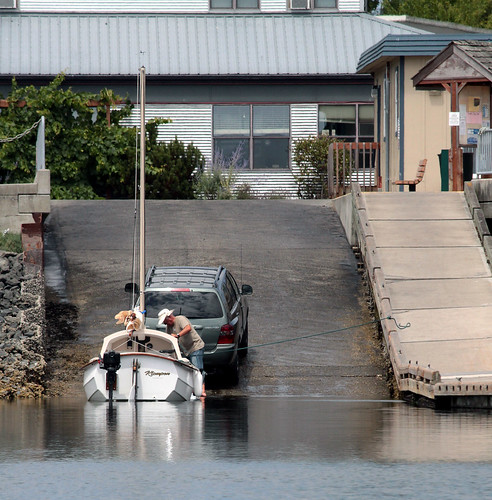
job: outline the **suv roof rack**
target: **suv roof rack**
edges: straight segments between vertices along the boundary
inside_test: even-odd
[[[219,277],[225,269],[223,266],[215,267],[189,267],[185,266],[163,267],[152,266],[149,270],[146,277],[146,287],[179,287],[202,286],[216,287]]]

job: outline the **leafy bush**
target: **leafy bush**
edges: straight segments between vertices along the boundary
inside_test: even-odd
[[[14,78],[11,91],[7,99],[8,105],[0,114],[0,138],[11,138],[27,130],[43,116],[45,117],[45,147],[46,165],[50,170],[54,198],[61,196],[71,198],[95,198],[103,196],[113,195],[111,177],[120,173],[129,161],[134,162],[127,153],[135,143],[135,130],[119,126],[120,119],[130,115],[132,107],[128,101],[119,109],[112,109],[110,115],[110,127],[107,122],[106,107],[122,99],[110,90],[104,89],[98,94],[83,92],[76,93],[70,88],[60,88],[65,77],[61,73],[49,85],[38,87],[33,86],[19,87]],[[4,143],[0,151],[0,182],[31,182],[35,175],[36,163],[36,129],[18,140]]]
[[[194,199],[193,185],[195,176],[193,172],[203,170],[204,158],[199,149],[190,144],[186,146],[176,138],[169,143],[157,143],[149,132],[150,141],[147,166],[146,167],[146,197],[153,199]],[[150,125],[151,130],[156,130],[156,125]]]
[[[235,192],[235,197],[238,199],[251,199],[255,198],[255,196],[250,185],[246,183],[243,184],[239,186],[238,186]]]
[[[216,153],[213,163],[207,168],[202,167],[196,173],[194,185],[195,197],[199,199],[207,199],[211,200],[218,199],[231,199],[235,197],[234,192],[234,185],[237,179],[237,174],[238,170],[245,167],[246,162],[241,155],[242,146],[241,144],[229,158],[225,158],[222,152]]]
[[[42,116],[46,117],[45,140],[46,168],[50,169],[52,199],[63,199],[133,198],[135,191],[135,174],[137,129],[120,125],[122,119],[130,116],[133,107],[127,99],[120,108],[114,108],[114,104],[123,100],[112,91],[104,88],[99,94],[82,92],[78,93],[69,88],[61,88],[65,76],[61,73],[48,85],[37,88],[33,86],[21,87],[13,80],[7,108],[0,113],[0,138],[11,138],[30,128]],[[157,129],[159,125],[169,123],[168,119],[156,119],[146,123],[146,196],[152,199],[179,198],[186,199],[193,198],[193,172],[203,166],[203,157],[200,151],[192,145],[186,146],[176,139],[168,144],[157,142]],[[36,129],[20,139],[4,143],[0,151],[0,182],[33,182],[36,166]],[[107,120],[107,110],[110,106],[110,127]]]
[[[328,173],[327,169],[329,150],[331,144],[341,140],[326,135],[312,136],[295,141],[293,158],[299,169],[300,174],[294,176],[298,186],[298,196],[301,198],[326,198],[328,195]],[[348,170],[348,163],[350,163],[350,159],[341,157],[337,168],[339,177],[343,179],[343,172]]]

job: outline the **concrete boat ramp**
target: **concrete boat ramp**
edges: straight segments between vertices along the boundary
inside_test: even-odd
[[[471,182],[462,192],[424,193],[412,192],[362,193],[356,184],[347,200],[334,202],[352,245],[360,250],[380,318],[386,318],[381,323],[397,384],[402,396],[420,402],[430,403],[439,408],[471,407],[476,408],[492,408],[492,276],[490,264],[491,238],[484,214]]]

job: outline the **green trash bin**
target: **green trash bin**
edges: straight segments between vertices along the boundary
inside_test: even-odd
[[[463,178],[464,182],[471,181],[473,177],[473,169],[474,157],[474,153],[470,152],[467,152],[463,153]]]
[[[439,155],[438,153],[440,167],[441,181],[441,191],[449,191],[449,150],[443,149]]]

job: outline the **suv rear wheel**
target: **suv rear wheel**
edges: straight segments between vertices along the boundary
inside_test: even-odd
[[[237,385],[239,381],[239,357],[240,356],[236,355],[233,362],[228,366],[225,373],[227,380],[227,382],[231,384],[232,385]]]
[[[248,344],[248,337],[249,331],[248,333],[249,328],[248,325],[247,325],[243,333],[243,335],[239,344],[239,347],[242,348],[238,353],[238,354],[241,358],[245,358],[246,357],[248,353],[248,348],[247,350]]]

